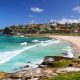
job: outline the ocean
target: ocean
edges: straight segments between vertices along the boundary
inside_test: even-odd
[[[12,36],[4,35],[0,34],[0,71],[7,72],[13,72],[20,71],[24,66],[29,65],[29,67],[34,68],[38,66],[38,64],[40,64],[43,60],[45,56],[65,56],[61,53],[68,53],[68,57],[69,56],[71,55],[72,57],[72,48],[71,48],[69,43],[62,40],[52,39],[44,37],[20,37]]]

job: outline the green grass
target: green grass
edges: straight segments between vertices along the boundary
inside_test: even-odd
[[[60,75],[47,79],[48,80],[80,80],[80,72],[69,72],[68,73],[58,74]]]
[[[72,65],[72,60],[68,60],[64,59],[59,61],[48,63],[50,64],[54,67],[60,67],[58,68],[64,67],[68,67],[71,63]]]

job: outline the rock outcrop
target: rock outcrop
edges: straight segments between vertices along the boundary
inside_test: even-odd
[[[0,80],[4,80],[2,79],[9,80],[36,80],[34,79],[38,80],[42,80],[42,78],[52,77],[57,75],[61,73],[72,72],[72,71],[76,72],[80,71],[80,60],[71,58],[64,57],[58,56],[47,56],[46,58],[45,56],[43,63],[42,61],[42,65],[41,63],[38,68],[29,68],[29,66],[24,66],[24,69],[18,72],[12,73],[11,74],[5,73],[1,72],[3,73],[0,73]]]

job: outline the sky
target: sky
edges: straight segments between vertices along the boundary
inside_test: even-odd
[[[70,22],[80,22],[80,0],[0,0],[0,28],[2,28],[12,25],[26,24],[33,23],[46,23],[52,21],[58,21],[62,23],[67,22],[67,21]]]

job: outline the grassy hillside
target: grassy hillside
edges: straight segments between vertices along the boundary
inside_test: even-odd
[[[80,80],[80,72],[69,72],[67,73],[63,73],[51,78],[43,79],[44,80]]]

